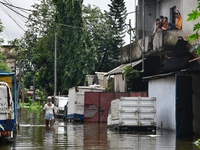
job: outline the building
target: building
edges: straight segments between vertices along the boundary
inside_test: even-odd
[[[184,0],[139,0],[136,9],[136,41],[122,48],[121,53],[121,65],[107,73],[105,77],[113,76],[114,86],[114,91],[121,92],[127,91],[127,86],[124,80],[123,70],[127,65],[131,65],[132,68],[140,71],[141,78],[132,80],[132,89],[135,91],[148,91],[148,97],[157,97],[157,114],[156,118],[157,122],[157,127],[168,130],[176,131],[177,136],[196,133],[200,134],[200,118],[199,113],[200,101],[199,96],[200,98],[200,62],[196,53],[195,44],[199,42],[199,40],[190,43],[184,38],[192,33],[193,27],[199,20],[191,22],[187,22],[188,15],[192,9],[196,9],[197,5],[197,0],[192,0],[188,1]],[[169,18],[169,22],[175,22],[174,10],[177,6],[182,16],[182,30],[172,30],[160,31],[155,34],[153,39],[152,34],[155,24],[155,19],[160,17],[160,15],[166,16]]]

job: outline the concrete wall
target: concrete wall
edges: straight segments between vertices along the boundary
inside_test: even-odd
[[[177,7],[181,13],[182,11],[183,7],[182,9],[182,3],[181,5],[182,1],[183,0],[163,0],[160,4],[159,10],[160,8],[160,14],[159,15],[167,16],[169,20],[167,21],[170,22],[171,22],[170,17],[170,8],[173,8],[171,7],[177,6]]]
[[[183,34],[182,31],[183,30],[169,30],[165,31],[160,31],[155,34],[153,41],[153,51],[156,50],[161,50],[165,48],[171,48],[175,46],[178,40],[178,36],[181,36]]]
[[[114,91],[117,92],[125,92],[126,90],[126,85],[125,78],[122,77],[122,74],[117,74],[116,76],[115,74],[114,81]]]
[[[143,0],[139,0],[138,3],[138,12],[136,16],[136,34],[138,39],[141,39],[143,36],[143,28],[145,28],[145,33],[144,31],[145,36],[150,35],[153,33],[154,25],[155,25],[156,13],[156,0],[144,0],[144,5],[143,4]],[[143,15],[143,10],[144,12],[144,18]],[[143,22],[145,22],[144,26],[143,23]],[[144,8],[142,7],[144,6]]]
[[[148,36],[145,37],[144,46],[143,44],[143,39],[141,39],[132,43],[131,48],[131,53],[130,50],[130,44],[125,46],[121,49],[121,63],[126,63],[130,62],[130,54],[131,56],[132,61],[142,58],[142,48],[144,47],[145,55],[162,51],[164,48],[166,51],[166,48],[171,48],[175,46],[177,41],[178,41],[178,36],[181,36],[182,34],[182,30],[169,30],[167,31],[161,31],[156,33],[153,39],[153,49],[149,50],[148,47],[149,41],[150,43],[152,39]]]
[[[192,86],[193,90],[193,131],[196,133],[200,134],[200,114],[199,116],[200,110],[200,87],[199,89],[200,81],[200,76],[198,75],[193,75],[193,79],[192,77],[193,83],[192,82],[193,88]]]
[[[160,4],[160,14],[164,16],[168,16],[166,17],[170,18],[170,8],[175,7],[173,6],[177,6],[177,7],[182,15],[183,21],[183,27],[182,25],[183,34],[186,35],[191,34],[191,32],[193,28],[194,24],[200,21],[200,19],[197,19],[199,20],[193,22],[193,21],[188,22],[187,20],[188,16],[188,14],[192,12],[192,10],[196,9],[197,5],[197,0],[163,0]],[[171,20],[168,21],[171,22]]]
[[[157,127],[175,131],[176,127],[175,112],[175,78],[174,76],[172,77],[168,77],[160,79],[152,79],[149,81],[148,88],[149,97],[156,97],[156,117]]]
[[[125,46],[121,49],[121,63],[129,63],[130,61],[130,59],[135,60],[140,58],[142,53],[142,49],[141,51],[142,45],[142,40],[138,40],[140,41],[137,41],[131,44],[131,53],[130,50],[130,44]]]
[[[182,13],[183,17],[183,28],[184,34],[191,34],[191,32],[193,29],[194,24],[198,23],[200,22],[200,18],[197,19],[199,20],[193,21],[187,21],[188,15],[188,14],[192,12],[192,10],[196,9],[197,5],[197,0],[188,0],[190,1],[184,0],[183,4],[182,5],[183,9]]]
[[[170,17],[170,8],[177,6],[177,7],[182,15],[183,20],[183,24],[182,28],[183,32],[184,35],[188,35],[191,34],[194,24],[197,24],[195,23],[200,22],[200,18],[196,21],[187,21],[188,15],[192,10],[196,9],[197,5],[197,0],[144,0],[144,5],[143,4],[143,0],[140,0],[138,4],[138,12],[136,16],[136,34],[138,39],[141,39],[143,36],[143,28],[145,28],[144,34],[147,36],[152,35],[152,34],[154,27],[156,18],[158,18],[161,16],[159,15],[167,16],[169,20],[169,22],[171,22]],[[144,12],[144,18],[143,15],[143,10]],[[143,26],[143,22],[145,23]],[[144,6],[144,10],[143,7],[143,5]]]

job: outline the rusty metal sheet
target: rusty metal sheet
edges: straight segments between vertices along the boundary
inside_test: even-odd
[[[127,97],[131,94],[124,92],[85,92],[84,103],[84,122],[107,122],[107,118],[111,103],[112,100],[122,97]]]
[[[130,97],[147,97],[148,95],[149,94],[145,91],[140,91],[142,92],[130,92]]]

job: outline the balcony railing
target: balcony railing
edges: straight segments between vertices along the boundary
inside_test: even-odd
[[[142,58],[142,53],[143,51],[145,56],[156,53],[160,53],[163,51],[171,51],[176,44],[177,40],[178,42],[178,37],[182,36],[182,30],[167,30],[165,31],[160,31],[155,34],[153,38],[150,36],[146,36],[144,40],[144,45],[143,43],[143,39],[141,39],[132,43],[130,51],[130,44],[122,48],[121,53],[121,62],[123,63],[127,63],[131,61],[137,60],[141,58]]]

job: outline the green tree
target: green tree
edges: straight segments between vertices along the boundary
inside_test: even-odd
[[[7,65],[5,61],[6,59],[6,58],[0,51],[0,71],[11,71]]]
[[[10,71],[10,70],[5,61],[6,59],[6,58],[0,51],[0,71]],[[2,32],[4,27],[3,26],[1,20],[0,21],[0,34]],[[0,39],[0,44],[3,43],[4,40],[1,38]]]
[[[199,19],[200,15],[200,0],[196,1],[198,2],[197,8],[194,10],[192,10],[192,12],[188,14],[188,18],[187,21],[193,21]],[[199,38],[200,23],[199,22],[195,24],[193,28],[193,32],[194,32],[192,35],[188,36],[189,41],[193,41]],[[200,54],[200,49],[199,47],[198,53]]]
[[[55,22],[55,7],[52,2],[52,0],[44,0],[46,1],[41,0],[41,2],[34,5],[33,6],[34,9],[33,13],[29,16],[28,29],[25,35],[25,37],[27,45],[28,55],[27,57],[31,60],[30,66],[30,70],[29,71],[33,73],[35,75],[36,79],[36,88],[45,89],[46,93],[49,95],[53,95],[54,91],[54,63],[55,35],[55,31],[56,27]],[[33,75],[32,77],[32,82],[33,80]],[[27,73],[27,77],[28,79],[28,75]]]
[[[111,4],[107,5],[109,6],[109,12],[105,12],[105,15],[108,17],[107,24],[109,24],[111,29],[112,34],[111,39],[107,42],[109,42],[105,51],[104,63],[108,66],[110,66],[109,69],[112,69],[120,64],[120,50],[124,43],[123,37],[124,39],[126,31],[125,29],[126,27],[125,21],[126,19],[127,14],[126,16],[127,11],[125,5],[125,1],[123,0],[111,0]]]
[[[23,75],[25,86],[28,89],[33,83],[34,75],[36,78],[36,88],[44,90],[48,94],[53,94],[54,70],[53,68],[54,64],[54,47],[55,23],[55,18],[54,16],[55,8],[51,0],[41,0],[40,3],[37,3],[32,6],[33,12],[29,15],[28,20],[26,25],[28,29],[25,33],[22,39],[17,39],[11,42],[11,43],[15,48],[17,52],[17,68],[21,68]]]
[[[0,19],[0,33],[3,32],[3,28],[4,28]],[[4,41],[1,37],[0,39],[0,43],[1,45]]]
[[[93,57],[95,64],[95,71],[101,72],[107,71],[109,71],[114,68],[113,63],[111,48],[111,44],[109,44],[113,42],[113,35],[114,33],[112,29],[110,23],[109,25],[109,20],[106,14],[107,13],[102,13],[99,7],[88,5],[89,6],[83,6],[83,18],[85,31],[88,36],[89,36],[88,45],[91,49],[94,54]]]
[[[126,27],[126,21],[125,23],[127,15],[127,13],[126,15],[127,11],[125,5],[125,1],[123,0],[111,0],[111,4],[108,5],[110,9],[109,8],[108,17],[109,17],[112,28],[115,32],[113,36],[113,38],[114,38],[116,42],[118,47],[121,48],[123,46],[124,42],[123,38],[125,37],[126,29],[125,31]]]
[[[83,84],[85,80],[85,75],[90,73],[95,70],[94,69],[95,63],[93,63],[93,60],[95,60],[95,53],[93,53],[93,49],[91,48],[89,35],[87,33],[85,28],[84,27],[82,17],[82,1],[66,0],[54,0],[54,1],[56,8],[56,23],[58,24],[57,28],[58,34],[58,70],[60,70],[61,78],[62,86],[61,84],[62,92],[63,92],[67,93],[69,88],[73,87],[74,86],[83,85]]]

